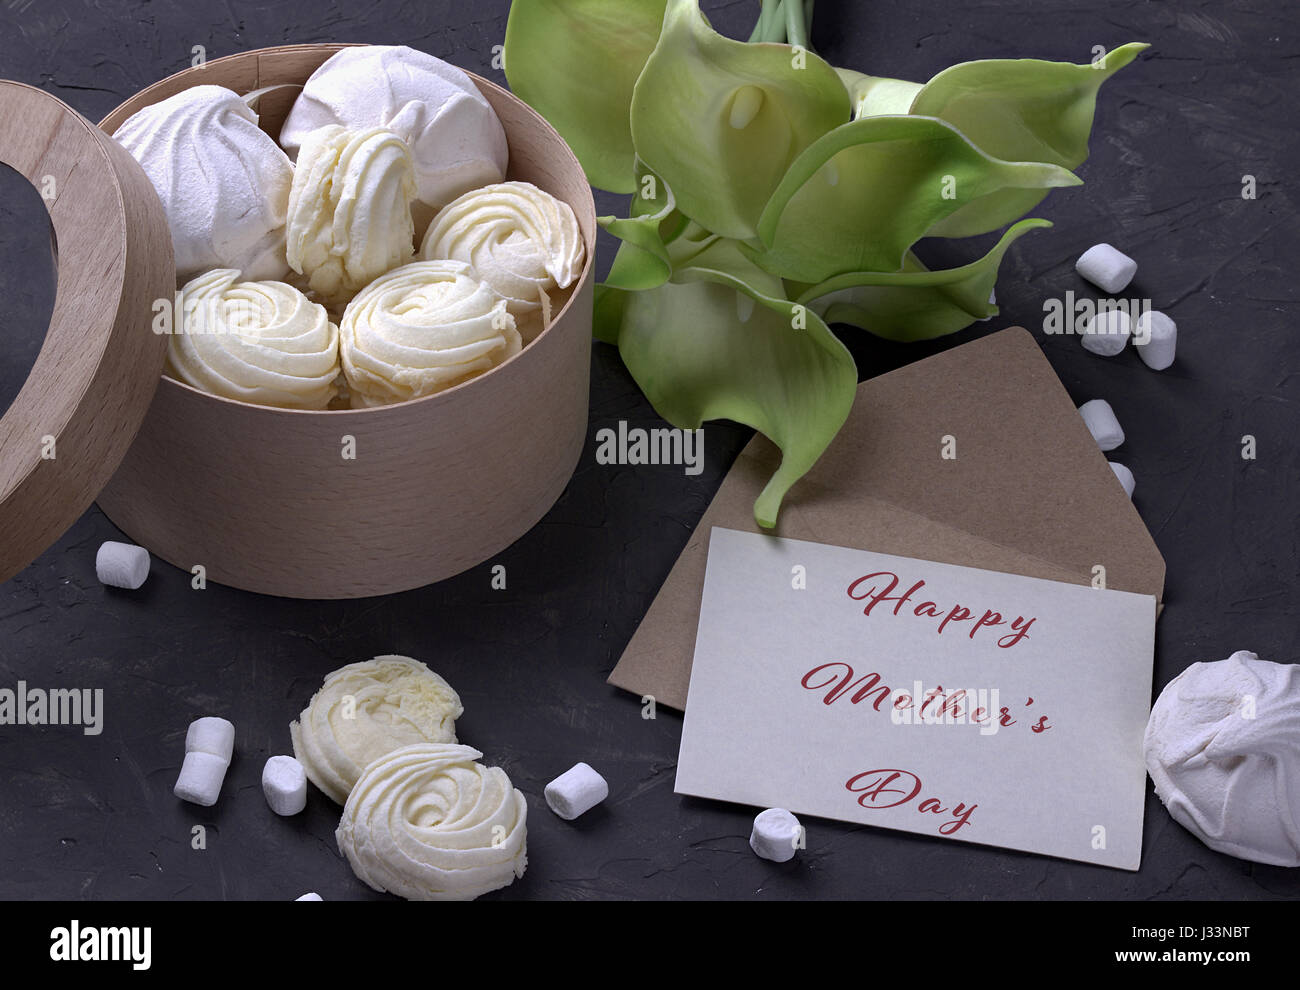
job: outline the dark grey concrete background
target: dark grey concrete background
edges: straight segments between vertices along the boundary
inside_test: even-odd
[[[103,589],[93,575],[97,544],[120,536],[96,508],[0,594],[0,684],[104,688],[106,729],[96,738],[72,728],[0,727],[0,898],[291,898],[312,889],[329,899],[375,897],[353,877],[333,845],[338,809],[315,790],[302,817],[276,819],[258,792],[263,759],[290,749],[287,727],[329,669],[382,652],[422,657],[457,686],[467,707],[459,735],[505,769],[530,800],[530,871],[496,898],[613,898],[1280,898],[1300,895],[1300,872],[1251,864],[1210,852],[1175,823],[1149,794],[1142,870],[1129,873],[864,827],[811,821],[808,851],[785,866],[757,860],[746,847],[751,811],[672,794],[680,718],[670,711],[643,721],[639,701],[603,683],[748,432],[722,424],[708,428],[706,471],[694,479],[671,467],[599,467],[590,448],[562,500],[537,528],[493,562],[507,566],[508,591],[491,591],[488,564],[436,586],[386,598],[349,602],[287,602],[217,587],[191,591],[188,575],[160,562],[140,593]],[[1093,46],[1147,40],[1154,48],[1104,87],[1083,188],[1055,192],[1037,212],[1058,226],[1025,238],[1010,254],[997,291],[1003,315],[943,341],[908,347],[855,339],[862,375],[870,376],[1014,323],[1032,329],[1076,402],[1103,396],[1114,406],[1129,438],[1116,455],[1137,475],[1137,504],[1168,562],[1167,607],[1158,627],[1156,689],[1191,663],[1250,648],[1269,660],[1299,662],[1297,508],[1300,340],[1293,322],[1298,238],[1293,185],[1300,149],[1294,125],[1300,52],[1295,5],[1249,0],[1228,4],[1104,2],[862,3],[822,0],[813,42],[832,63],[921,81],[958,60],[1018,56],[1087,61]],[[43,87],[96,120],[134,91],[189,64],[194,44],[212,56],[291,41],[409,43],[500,81],[489,61],[506,28],[506,0],[349,3],[0,0],[0,75]],[[1042,335],[1042,300],[1088,289],[1072,271],[1079,252],[1104,239],[1140,261],[1132,290],[1179,321],[1179,361],[1159,375],[1130,352],[1108,362],[1083,352],[1074,338]],[[39,200],[0,182],[0,404],[15,395],[37,350],[52,299]],[[237,754],[217,808],[201,810],[172,798],[187,722],[201,714],[225,714],[237,724]],[[540,796],[545,782],[580,758],[597,766],[612,784],[608,803],[572,825],[549,814]],[[655,416],[609,347],[596,345],[590,429]],[[737,36],[749,29],[756,2],[705,3],[718,28]],[[191,850],[192,825],[208,826],[207,850]],[[1240,458],[1242,435],[1257,437],[1257,460]],[[1246,174],[1257,177],[1258,199],[1240,196]]]

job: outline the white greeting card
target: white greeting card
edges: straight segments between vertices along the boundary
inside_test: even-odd
[[[1153,597],[717,528],[712,531],[676,781],[680,793],[1039,853],[1136,871],[1139,865],[1146,775],[1141,744],[1149,713],[1156,603]]]

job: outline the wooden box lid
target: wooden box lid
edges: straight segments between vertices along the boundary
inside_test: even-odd
[[[47,334],[26,382],[0,421],[0,582],[15,576],[61,536],[93,502],[114,473],[136,435],[161,379],[168,338],[152,331],[156,300],[171,306],[175,292],[173,248],[163,206],[144,172],[129,154],[91,122],[52,95],[25,84],[0,79],[0,159],[42,190],[52,223],[58,268],[57,293]]]

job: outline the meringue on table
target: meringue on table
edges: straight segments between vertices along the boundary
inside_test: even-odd
[[[340,125],[351,129],[390,128],[407,141],[413,155],[419,200],[435,211],[468,190],[504,179],[508,161],[506,132],[491,105],[464,71],[442,60],[405,46],[359,46],[341,49],[311,74],[281,129],[280,144],[293,157],[309,133],[325,125]]]
[[[354,131],[332,124],[309,133],[301,146],[288,203],[286,243],[287,262],[294,272],[306,276],[309,288],[330,306],[340,306],[378,276],[411,260],[414,254],[414,226],[410,207],[416,193],[413,164],[407,144],[394,132],[380,127]]]
[[[340,374],[338,331],[322,306],[307,299],[299,290],[285,283],[273,281],[239,281],[239,270],[217,269],[191,280],[181,291],[182,326],[170,337],[165,370],[170,377],[216,396],[269,406],[315,410],[326,409],[337,394],[335,383]]]
[[[441,210],[426,232],[419,254],[425,260],[451,259],[468,263],[476,274],[504,298],[525,343],[533,341],[551,320],[552,306],[549,293],[570,286],[580,276],[586,249],[572,207],[528,182],[512,181],[493,184],[465,193]]]
[[[1262,661],[1253,653],[1241,651],[1222,661],[1194,663],[1166,686],[1153,707],[1144,742],[1146,763],[1158,796],[1174,819],[1212,849],[1239,858],[1277,866],[1300,867],[1300,665]]]
[[[161,199],[170,226],[178,282],[210,269],[239,269],[250,280],[280,280],[288,271],[285,247],[285,220],[294,165],[275,141],[258,127],[258,115],[233,91],[213,84],[192,87],[134,113],[112,135],[141,165]]]
[[[340,322],[340,345],[342,364],[354,408],[387,404],[432,395],[493,369],[521,350],[523,344],[505,300],[472,273],[468,264],[455,261],[414,262],[391,271],[368,285],[348,305]]]

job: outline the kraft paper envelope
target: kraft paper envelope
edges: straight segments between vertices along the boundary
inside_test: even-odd
[[[816,466],[788,494],[773,535],[1079,584],[1103,581],[1106,588],[1162,597],[1165,566],[1157,547],[1056,375],[1029,332],[1015,326],[862,383],[848,421]],[[609,678],[609,683],[673,708],[685,709],[706,567],[708,535],[713,526],[762,533],[753,518],[752,504],[780,460],[779,449],[758,435],[741,453]]]

